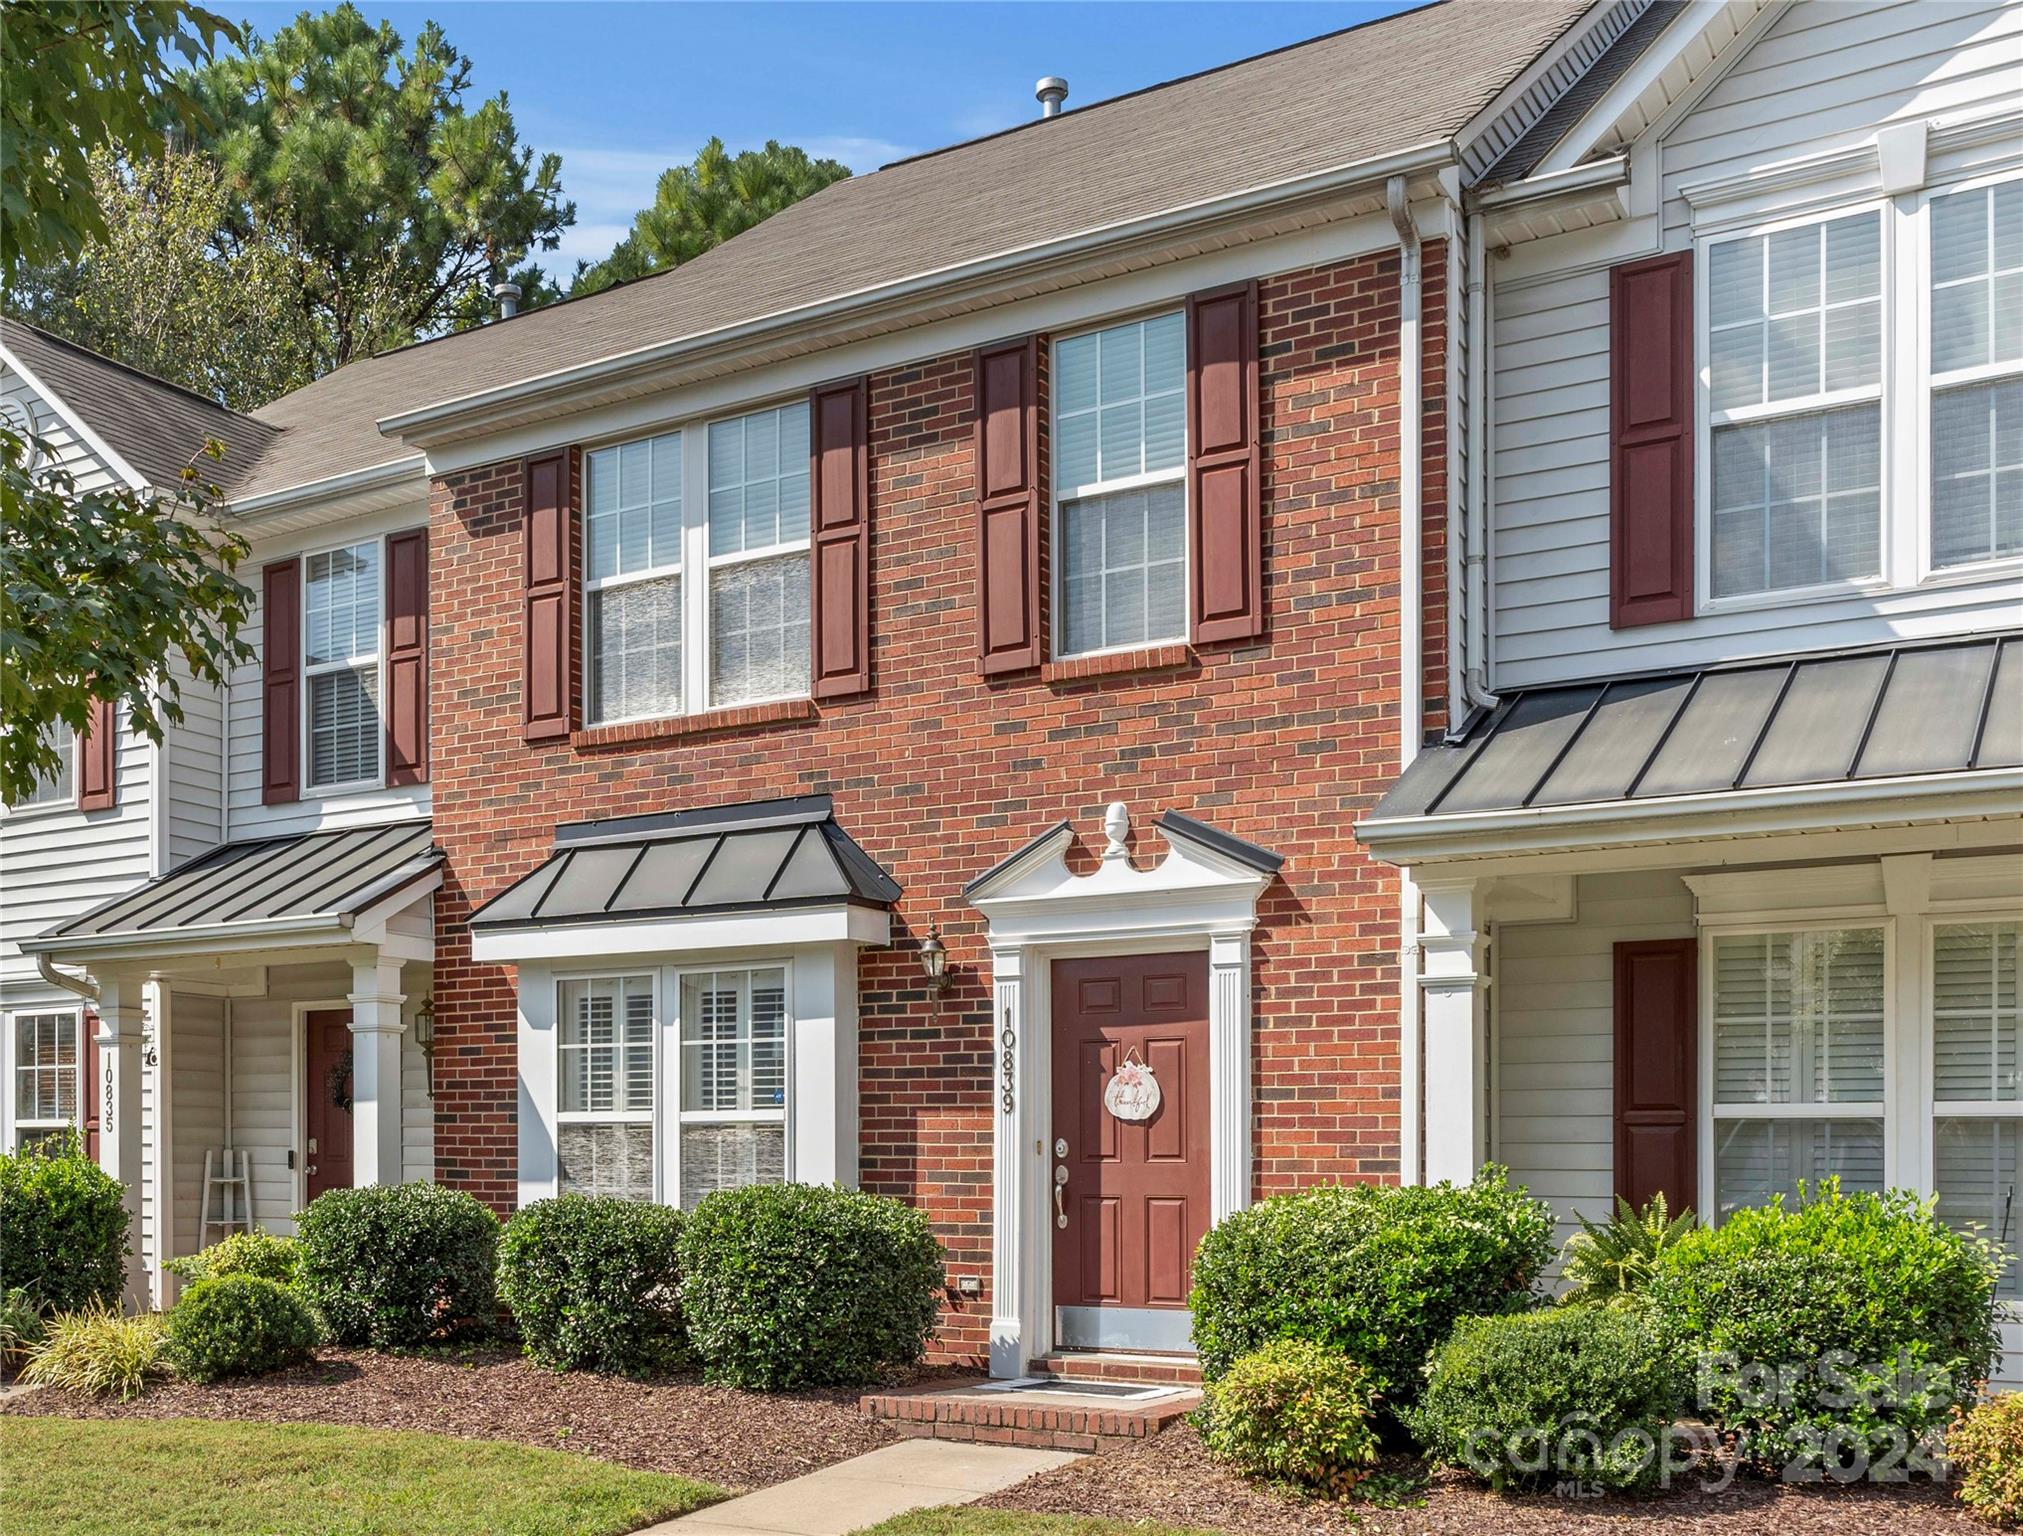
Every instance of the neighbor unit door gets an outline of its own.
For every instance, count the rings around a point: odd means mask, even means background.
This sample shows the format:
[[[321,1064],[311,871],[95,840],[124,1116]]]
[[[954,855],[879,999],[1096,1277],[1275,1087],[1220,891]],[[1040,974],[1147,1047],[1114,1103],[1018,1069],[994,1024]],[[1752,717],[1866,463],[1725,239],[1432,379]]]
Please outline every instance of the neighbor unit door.
[[[1190,1349],[1188,1301],[1194,1250],[1209,1225],[1208,970],[1205,954],[1190,953],[1058,961],[1052,966],[1053,1082],[1051,1168],[1056,1339],[1064,1348]],[[1121,1069],[1133,1093],[1108,1094]]]
[[[353,1186],[353,1070],[351,1016],[346,1010],[321,1010],[306,1015],[305,1152],[306,1195],[311,1201],[326,1190]]]

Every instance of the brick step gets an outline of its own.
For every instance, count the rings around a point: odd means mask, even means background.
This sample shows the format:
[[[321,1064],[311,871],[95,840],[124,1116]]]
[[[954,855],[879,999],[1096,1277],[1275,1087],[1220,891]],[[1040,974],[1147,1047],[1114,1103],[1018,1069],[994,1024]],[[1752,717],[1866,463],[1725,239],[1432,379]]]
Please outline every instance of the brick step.
[[[1176,1388],[1146,1399],[1123,1399],[1076,1394],[1072,1384],[1064,1382],[1060,1390],[1020,1391],[990,1390],[981,1379],[973,1383],[941,1383],[922,1388],[871,1394],[860,1397],[859,1412],[890,1424],[893,1429],[910,1436],[1090,1452],[1151,1437],[1199,1405],[1199,1391]]]
[[[1169,1384],[1197,1386],[1202,1382],[1198,1360],[1192,1355],[1103,1351],[1058,1351],[1032,1363],[1034,1372],[1070,1380],[1089,1380],[1129,1384]]]

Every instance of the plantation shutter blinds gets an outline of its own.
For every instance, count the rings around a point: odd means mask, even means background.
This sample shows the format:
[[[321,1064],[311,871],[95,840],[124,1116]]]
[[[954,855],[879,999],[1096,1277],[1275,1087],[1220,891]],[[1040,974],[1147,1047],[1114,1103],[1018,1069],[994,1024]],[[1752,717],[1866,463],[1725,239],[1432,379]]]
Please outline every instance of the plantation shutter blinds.
[[[868,558],[869,550],[868,385],[863,379],[817,388],[812,395],[811,491],[812,563],[812,695],[819,700],[861,693],[870,687]]]
[[[569,452],[562,451],[528,459],[524,465],[525,527],[523,629],[523,735],[529,743],[567,738],[574,721],[573,614],[573,514]]]
[[[1964,1230],[1976,1230],[2006,1247],[2009,1257],[1998,1293],[2008,1300],[2023,1296],[2023,1267],[2016,1262],[2023,1235],[2023,1108],[2018,1075],[2023,1067],[2023,921],[1936,925],[1933,930],[1934,1180],[1938,1218]],[[2011,1113],[1989,1113],[1998,1104]]]
[[[75,742],[78,809],[87,812],[114,809],[117,803],[118,714],[116,701],[109,699],[93,699],[86,726]]]
[[[268,564],[263,571],[262,684],[262,799],[264,804],[290,803],[300,797],[300,563],[293,558]]]
[[[429,778],[427,659],[428,613],[428,546],[426,530],[413,530],[387,539],[386,609],[387,617],[386,761],[389,785],[419,784]]]
[[[1187,305],[1187,424],[1193,638],[1201,643],[1254,638],[1264,630],[1257,287],[1253,284],[1192,296]]]
[[[1674,1213],[1697,1206],[1696,1097],[1696,942],[1687,938],[1617,943],[1614,948],[1614,1191],[1639,1209],[1661,1192]]]
[[[1038,666],[1043,659],[1041,596],[1043,585],[1040,442],[1038,426],[1039,340],[1028,337],[980,349],[975,358],[977,409],[976,443],[979,561],[979,646],[983,673],[995,675]]]
[[[1692,612],[1693,516],[1691,424],[1694,402],[1691,253],[1683,251],[1616,266],[1610,274],[1611,433],[1610,480],[1610,624],[1615,629],[1687,619]]]

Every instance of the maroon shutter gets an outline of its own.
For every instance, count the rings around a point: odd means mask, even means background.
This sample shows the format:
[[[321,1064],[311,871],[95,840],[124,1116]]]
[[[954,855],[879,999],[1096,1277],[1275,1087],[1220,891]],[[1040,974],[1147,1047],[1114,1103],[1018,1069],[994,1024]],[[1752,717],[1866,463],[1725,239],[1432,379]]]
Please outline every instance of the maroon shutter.
[[[1254,284],[1195,296],[1188,301],[1188,488],[1194,639],[1209,642],[1257,637],[1264,629],[1257,291]]]
[[[1041,483],[1038,436],[1038,338],[1029,337],[980,349],[975,361],[977,409],[975,447],[979,541],[979,641],[983,673],[998,674],[1035,667],[1042,662],[1041,591]]]
[[[117,770],[118,716],[116,700],[92,699],[86,729],[77,737],[75,766],[79,810],[88,812],[113,809],[117,803]]]
[[[863,379],[814,389],[811,402],[812,695],[819,700],[863,692],[870,687],[868,558],[869,550],[868,385]]]
[[[300,561],[291,559],[266,565],[263,572],[262,688],[263,728],[263,804],[297,801],[300,793],[299,755],[300,727]]]
[[[387,541],[387,578],[388,654],[386,723],[387,779],[392,786],[423,783],[429,778],[427,659],[428,623],[428,577],[427,530],[419,529],[390,536]]]
[[[573,535],[569,454],[565,451],[528,459],[524,467],[526,511],[525,525],[523,657],[524,736],[529,743],[567,737],[573,724],[573,675],[571,642]]]
[[[1610,620],[1612,629],[1683,620],[1691,615],[1693,554],[1692,419],[1694,397],[1691,252],[1684,251],[1617,266],[1611,273],[1611,553]]]
[[[1663,1192],[1673,1214],[1697,1206],[1696,1099],[1696,940],[1688,938],[1616,943],[1614,953],[1614,1188],[1640,1210],[1656,1193]]]

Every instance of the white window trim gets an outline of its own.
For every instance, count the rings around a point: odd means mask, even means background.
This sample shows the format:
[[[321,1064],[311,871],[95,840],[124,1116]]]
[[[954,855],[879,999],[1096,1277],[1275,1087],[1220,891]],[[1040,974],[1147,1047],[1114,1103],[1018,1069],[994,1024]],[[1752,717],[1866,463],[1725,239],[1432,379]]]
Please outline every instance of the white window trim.
[[[1880,593],[1900,585],[1893,574],[1901,569],[1893,529],[1892,507],[1897,504],[1897,426],[1901,412],[1893,384],[1897,360],[1897,316],[1902,295],[1898,285],[1900,222],[1888,200],[1870,196],[1831,207],[1778,218],[1761,219],[1697,234],[1694,245],[1693,339],[1695,384],[1693,409],[1695,588],[1697,616],[1758,611]],[[1879,402],[1879,575],[1722,597],[1712,596],[1712,438],[1717,426],[1789,417],[1874,401]],[[1880,374],[1877,386],[1823,392],[1813,396],[1715,413],[1711,399],[1711,250],[1715,246],[1830,222],[1877,210],[1880,227]]]
[[[673,1062],[669,1074],[669,1103],[674,1111],[674,1125],[662,1152],[673,1198],[666,1203],[681,1204],[681,1131],[687,1125],[776,1124],[782,1126],[782,1183],[796,1182],[795,1005],[795,967],[791,958],[754,956],[703,963],[685,963],[667,967],[667,983],[672,1001],[670,1019]],[[736,971],[750,972],[769,969],[781,970],[783,981],[783,1107],[778,1110],[728,1111],[691,1111],[681,1107],[682,1000],[684,983],[688,977]]]
[[[8,1130],[7,1151],[19,1151],[23,1138],[74,1127],[81,1130],[88,1089],[84,1076],[87,1050],[83,1029],[81,1008],[54,1007],[23,1007],[6,1015],[6,1107]],[[76,1036],[73,1070],[77,1078],[74,1100],[79,1113],[71,1119],[21,1118],[19,1114],[19,1094],[20,1074],[28,1069],[20,1058],[19,1033],[22,1020],[52,1016],[67,1019]]]
[[[1925,1126],[1919,1188],[1927,1193],[1936,1192],[1936,1121],[1941,1118],[2023,1119],[2023,1097],[2011,1100],[1939,1100],[1936,1096],[1937,1067],[1936,1048],[1937,1041],[1935,992],[1936,930],[1940,927],[2017,923],[2023,918],[2014,908],[1987,907],[1975,910],[1935,910],[1924,913],[1918,926],[1923,959],[1922,985],[1927,1007],[1921,1064],[1925,1090],[1920,1097]]]
[[[578,537],[583,572],[584,628],[580,677],[587,729],[684,719],[720,708],[741,708],[812,698],[812,670],[808,688],[720,705],[711,692],[709,576],[717,569],[798,553],[809,555],[812,602],[812,517],[809,535],[801,540],[714,556],[709,549],[709,438],[711,426],[780,409],[806,400],[805,394],[741,402],[737,406],[581,445],[587,471],[588,454],[658,437],[677,436],[680,442],[682,499],[681,559],[676,563],[615,577],[589,578],[587,498]],[[596,665],[586,611],[591,593],[634,582],[681,576],[682,704],[679,710],[630,715],[591,716],[589,710]]]
[[[70,760],[70,794],[64,799],[39,800],[22,804],[7,802],[0,806],[0,813],[8,821],[32,819],[78,810],[80,767],[79,757],[81,737],[73,728],[68,749]],[[117,748],[115,748],[115,775],[117,771]]]
[[[1916,259],[1905,264],[1914,267],[1916,342],[1909,355],[1917,408],[1911,412],[1915,474],[1913,505],[1920,509],[1916,522],[1916,582],[1923,589],[1973,583],[2023,569],[2023,553],[1940,567],[1933,564],[1933,474],[1935,450],[1932,428],[1932,406],[1939,391],[1965,385],[2023,375],[2023,360],[1990,363],[1940,374],[1931,365],[1931,205],[1940,198],[2023,179],[2023,171],[2011,163],[2001,169],[1954,180],[1926,189],[1915,197],[1916,240],[1909,243]]]
[[[1187,430],[1191,405],[1186,384],[1188,361],[1185,309],[1164,305],[1140,312],[1113,316],[1063,332],[1048,340],[1048,370],[1050,393],[1042,426],[1051,445],[1058,442],[1059,347],[1065,342],[1176,313],[1182,315],[1182,461],[1175,469],[1146,472],[1064,489],[1052,475],[1047,518],[1050,572],[1049,611],[1054,620],[1047,626],[1051,660],[1063,661],[1132,653],[1152,647],[1186,642],[1193,633],[1193,541],[1189,533]],[[1072,502],[1177,483],[1182,486],[1182,556],[1180,570],[1183,598],[1179,633],[1168,637],[1149,637],[1142,641],[1070,651],[1060,643],[1065,631],[1065,598],[1064,507]],[[1093,412],[1100,418],[1100,404]]]
[[[297,729],[300,767],[300,796],[305,799],[349,794],[385,788],[387,770],[386,683],[388,640],[386,533],[348,539],[303,550],[298,556],[298,654],[301,658]],[[377,771],[371,776],[326,783],[313,783],[314,764],[312,678],[345,671],[362,672],[364,659],[356,656],[336,661],[312,664],[309,660],[309,564],[315,557],[368,546],[374,546],[377,617],[375,654],[370,660],[377,680],[375,711],[377,716],[376,753]]]

